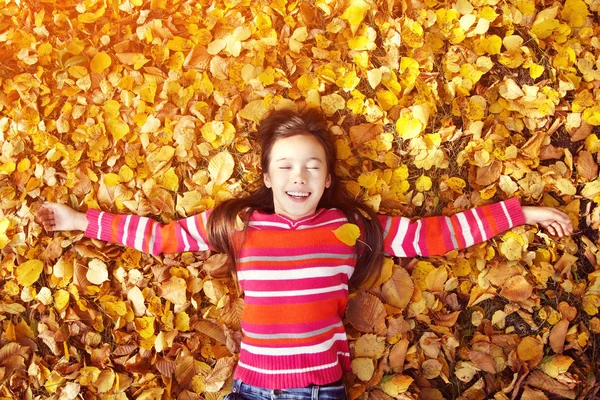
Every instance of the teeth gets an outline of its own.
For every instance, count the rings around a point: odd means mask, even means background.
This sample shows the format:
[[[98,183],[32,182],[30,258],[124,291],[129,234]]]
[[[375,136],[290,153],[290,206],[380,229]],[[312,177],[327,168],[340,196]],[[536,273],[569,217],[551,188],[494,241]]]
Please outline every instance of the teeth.
[[[292,191],[288,192],[285,192],[289,195],[295,197],[308,197],[310,193],[306,192],[299,192]]]

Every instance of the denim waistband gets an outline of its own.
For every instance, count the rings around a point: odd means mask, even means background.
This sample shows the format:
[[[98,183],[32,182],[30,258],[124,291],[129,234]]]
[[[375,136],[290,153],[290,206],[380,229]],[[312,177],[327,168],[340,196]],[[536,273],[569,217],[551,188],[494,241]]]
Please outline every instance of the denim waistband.
[[[246,384],[237,378],[233,383],[232,394],[237,395],[231,398],[240,398],[250,400],[277,400],[281,399],[310,400],[341,400],[346,399],[346,395],[345,386],[340,382],[336,382],[326,385],[311,385],[310,387],[302,388],[278,389],[270,389],[262,388]]]

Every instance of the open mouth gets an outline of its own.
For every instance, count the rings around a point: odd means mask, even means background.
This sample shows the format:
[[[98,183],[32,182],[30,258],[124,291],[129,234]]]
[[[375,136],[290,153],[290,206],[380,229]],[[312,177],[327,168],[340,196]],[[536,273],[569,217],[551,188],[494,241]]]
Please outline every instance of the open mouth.
[[[289,191],[285,193],[291,197],[297,199],[307,198],[310,194],[310,192],[293,191]]]

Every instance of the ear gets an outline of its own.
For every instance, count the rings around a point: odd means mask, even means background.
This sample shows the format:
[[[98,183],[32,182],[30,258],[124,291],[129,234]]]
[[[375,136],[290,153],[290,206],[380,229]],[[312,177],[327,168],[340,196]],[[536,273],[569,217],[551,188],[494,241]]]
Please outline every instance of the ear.
[[[263,181],[265,185],[267,188],[271,188],[271,181],[270,177],[268,173],[264,173],[263,176]]]
[[[331,179],[331,174],[328,174],[326,179],[325,186],[327,188],[329,188],[331,185],[332,180]]]

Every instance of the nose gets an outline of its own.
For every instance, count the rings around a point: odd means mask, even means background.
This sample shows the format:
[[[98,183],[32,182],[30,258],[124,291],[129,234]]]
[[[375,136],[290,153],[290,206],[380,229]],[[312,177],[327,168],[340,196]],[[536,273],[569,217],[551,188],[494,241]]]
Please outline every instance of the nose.
[[[307,181],[306,174],[305,170],[302,168],[298,169],[297,169],[293,177],[293,183],[296,184],[306,184]]]

